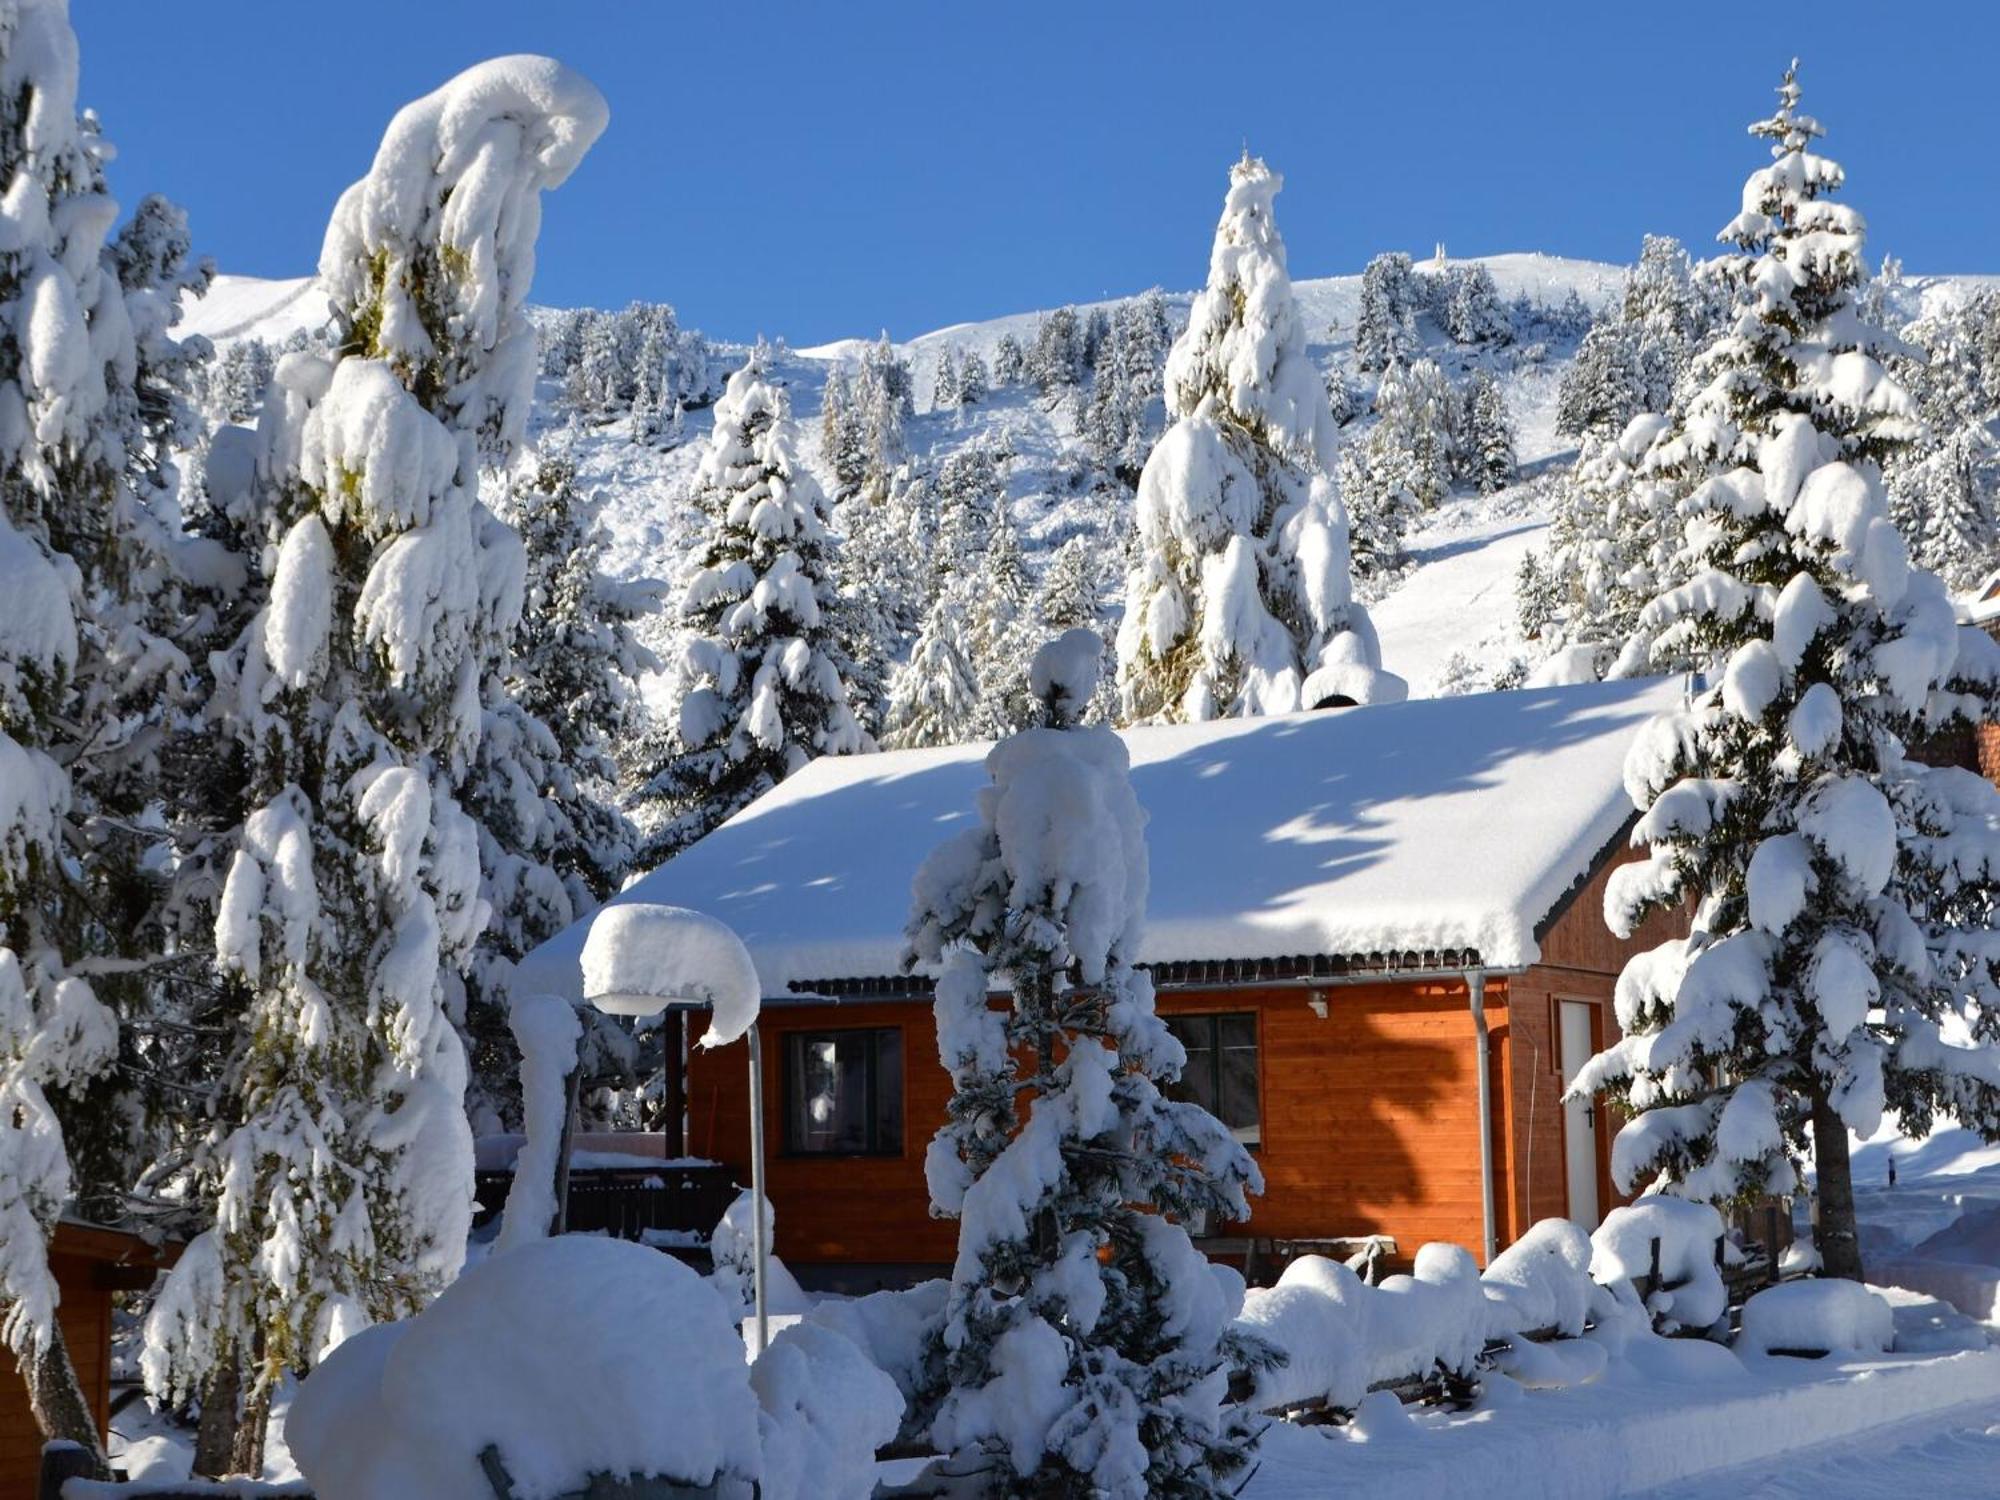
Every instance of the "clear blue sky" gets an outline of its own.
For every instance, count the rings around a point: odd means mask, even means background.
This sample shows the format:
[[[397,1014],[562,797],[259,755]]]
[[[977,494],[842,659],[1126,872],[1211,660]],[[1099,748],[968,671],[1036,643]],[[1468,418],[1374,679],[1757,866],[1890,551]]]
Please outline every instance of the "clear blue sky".
[[[586,73],[611,101],[610,130],[569,183],[547,199],[536,300],[560,306],[663,299],[715,337],[783,336],[800,345],[886,327],[899,339],[950,322],[1201,280],[1228,164],[1245,140],[1286,176],[1278,213],[1297,277],[1352,272],[1383,248],[1465,255],[1525,249],[1629,262],[1644,231],[1677,233],[1698,250],[1734,211],[1741,179],[1760,159],[1742,127],[1766,109],[1786,58],[1801,53],[1806,97],[1872,226],[1870,257],[1890,249],[1913,271],[2000,271],[2000,175],[1993,90],[2000,59],[2000,5],[1895,3],[1389,4],[1099,3],[655,3],[651,0],[203,0],[198,5],[76,0],[84,95],[120,149],[113,184],[125,202],[162,190],[189,208],[198,244],[227,270],[281,277],[310,271],[336,193],[364,171],[392,110],[484,56],[546,51]]]

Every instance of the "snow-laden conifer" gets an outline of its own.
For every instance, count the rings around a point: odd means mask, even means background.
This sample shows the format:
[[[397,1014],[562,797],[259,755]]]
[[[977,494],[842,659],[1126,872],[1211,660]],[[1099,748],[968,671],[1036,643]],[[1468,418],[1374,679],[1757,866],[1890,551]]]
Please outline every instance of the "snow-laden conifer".
[[[1693,365],[1700,390],[1662,444],[1729,465],[1688,498],[1680,577],[1644,610],[1640,629],[1659,651],[1689,651],[1711,674],[1687,706],[1653,721],[1633,746],[1626,772],[1650,858],[1615,872],[1605,902],[1612,930],[1628,935],[1644,912],[1692,900],[1693,932],[1633,958],[1619,979],[1616,1005],[1623,1038],[1582,1071],[1576,1091],[1609,1090],[1633,1115],[1613,1145],[1613,1176],[1628,1191],[1656,1182],[1696,1199],[1793,1190],[1810,1127],[1823,1262],[1831,1275],[1861,1276],[1847,1152],[1848,1131],[1870,1135],[1890,1102],[1920,1131],[1939,1108],[1988,1133],[2000,1131],[2000,1056],[1991,1035],[1997,795],[1967,772],[1935,772],[1907,760],[1904,746],[1944,712],[1991,713],[2000,656],[1983,636],[1958,630],[1939,580],[1913,567],[1886,507],[1877,457],[1913,427],[1909,400],[1885,373],[1853,304],[1862,280],[1860,216],[1830,199],[1841,169],[1810,148],[1820,126],[1798,110],[1799,87],[1787,72],[1777,113],[1751,130],[1772,143],[1772,164],[1751,175],[1729,228],[1738,301],[1730,327]]]
[[[248,992],[247,1041],[231,1079],[233,1129],[212,1160],[217,1274],[196,1286],[206,1341],[176,1339],[189,1320],[155,1322],[144,1362],[149,1385],[161,1396],[184,1396],[206,1379],[241,1375],[252,1431],[278,1374],[307,1367],[363,1324],[414,1312],[457,1274],[470,1221],[470,1138],[463,1112],[466,1062],[451,1013],[457,974],[484,923],[478,829],[459,801],[483,728],[481,679],[500,663],[522,606],[523,546],[479,499],[481,460],[507,455],[521,442],[536,366],[535,336],[524,314],[543,191],[563,182],[606,123],[605,102],[585,80],[549,59],[512,56],[477,66],[396,114],[368,173],[340,198],[319,261],[335,324],[331,358],[299,351],[282,359],[260,427],[260,464],[275,554],[270,593],[223,673],[221,719],[246,751],[251,804],[214,923],[219,962]]]
[[[951,1471],[984,1495],[1214,1496],[1247,1459],[1247,1440],[1223,1404],[1235,1351],[1226,1325],[1235,1311],[1184,1226],[1203,1216],[1240,1221],[1262,1180],[1243,1146],[1206,1110],[1162,1096],[1186,1057],[1155,1011],[1151,983],[1132,963],[1149,885],[1143,820],[1122,742],[1109,730],[1078,725],[1100,673],[1102,639],[1079,627],[1040,649],[1029,674],[1040,722],[994,746],[977,825],[938,848],[919,871],[909,931],[912,961],[938,966],[939,1051],[955,1083],[948,1117],[925,1162],[934,1208],[961,1223],[942,1340],[946,1389],[931,1432]],[[1003,1008],[987,998],[1000,983],[1011,991]]]
[[[684,639],[674,664],[676,708],[665,759],[642,784],[641,799],[655,809],[643,863],[652,863],[701,836],[813,758],[873,748],[849,702],[843,676],[845,661],[834,630],[836,548],[823,492],[802,460],[786,394],[754,356],[730,378],[699,473],[706,530],[689,557],[677,612]]]
[[[1235,167],[1211,254],[1209,279],[1167,361],[1164,392],[1171,425],[1146,461],[1137,494],[1139,558],[1128,578],[1118,645],[1120,691],[1128,718],[1199,720],[1228,715],[1284,712],[1336,699],[1365,702],[1400,696],[1401,682],[1381,671],[1379,647],[1366,613],[1352,598],[1346,512],[1327,472],[1336,444],[1323,381],[1309,358],[1271,208],[1282,179],[1248,154]]]
[[[65,1211],[116,1221],[156,1139],[144,1085],[143,1031],[119,1025],[152,1002],[170,901],[171,836],[156,813],[165,731],[190,665],[178,606],[185,583],[166,450],[191,439],[186,390],[200,349],[171,337],[181,289],[204,284],[206,272],[188,260],[184,220],[163,200],[146,200],[115,241],[106,239],[119,214],[103,176],[112,149],[77,106],[78,47],[63,0],[18,0],[0,11],[0,178],[8,185],[0,209],[0,387],[0,721],[0,1325],[44,1437],[78,1443],[103,1467],[102,1439],[56,1320],[61,1295],[47,1257],[47,1237]]]

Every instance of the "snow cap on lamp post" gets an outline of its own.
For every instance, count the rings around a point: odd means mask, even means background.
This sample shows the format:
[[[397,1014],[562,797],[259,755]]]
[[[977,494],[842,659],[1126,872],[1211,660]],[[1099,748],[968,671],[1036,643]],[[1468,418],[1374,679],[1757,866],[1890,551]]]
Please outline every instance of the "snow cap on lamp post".
[[[622,1015],[652,1015],[673,1006],[706,1008],[711,1014],[711,1024],[699,1043],[711,1049],[741,1038],[757,1019],[762,991],[752,958],[737,935],[723,923],[701,912],[659,904],[627,903],[608,906],[592,922],[581,956],[584,993],[600,1011]]]

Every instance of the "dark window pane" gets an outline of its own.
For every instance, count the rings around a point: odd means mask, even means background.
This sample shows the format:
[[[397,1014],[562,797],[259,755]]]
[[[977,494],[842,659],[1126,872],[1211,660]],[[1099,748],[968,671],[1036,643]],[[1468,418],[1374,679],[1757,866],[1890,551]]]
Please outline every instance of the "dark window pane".
[[[884,1153],[900,1152],[902,1145],[903,1099],[901,1031],[897,1030],[876,1031],[873,1125],[876,1132],[870,1149]]]
[[[787,1151],[803,1153],[852,1154],[899,1152],[902,1138],[901,1030],[889,1028],[877,1030],[857,1029],[826,1033],[795,1033],[787,1037],[784,1116]]]
[[[1182,1042],[1187,1054],[1187,1061],[1179,1081],[1167,1090],[1169,1097],[1198,1104],[1212,1112],[1217,1108],[1214,1038],[1214,1018],[1209,1016],[1175,1016],[1168,1019],[1169,1030]]]
[[[1254,1146],[1261,1140],[1258,1086],[1257,1019],[1253,1012],[1218,1015],[1177,1015],[1166,1018],[1169,1030],[1183,1043],[1189,1057],[1180,1081],[1166,1089],[1169,1097],[1201,1105],[1229,1127],[1240,1141]]]

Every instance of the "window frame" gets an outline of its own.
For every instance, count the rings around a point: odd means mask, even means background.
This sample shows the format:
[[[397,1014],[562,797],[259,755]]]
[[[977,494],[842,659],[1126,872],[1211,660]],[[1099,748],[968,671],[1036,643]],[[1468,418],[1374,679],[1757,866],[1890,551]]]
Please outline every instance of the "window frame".
[[[1207,1029],[1211,1097],[1215,1100],[1215,1115],[1239,1142],[1254,1153],[1263,1149],[1264,1098],[1265,1090],[1260,1008],[1239,1009],[1163,1012],[1162,1017],[1171,1032],[1177,1024],[1204,1023]],[[1220,1114],[1223,1103],[1223,1061],[1222,1022],[1247,1019],[1251,1032],[1251,1049],[1254,1054],[1254,1122],[1248,1126],[1233,1126]],[[1255,1139],[1245,1141],[1237,1132],[1244,1129],[1255,1131]],[[1181,1079],[1172,1088],[1181,1088],[1187,1076],[1185,1069]],[[1180,1098],[1178,1094],[1168,1091],[1168,1098]],[[1176,1038],[1186,1046],[1185,1040],[1176,1031]]]
[[[904,1026],[896,1024],[811,1027],[785,1031],[780,1052],[779,1100],[781,1156],[803,1160],[846,1159],[896,1159],[906,1155],[907,1127],[907,1094],[904,1067],[907,1052]],[[805,1050],[816,1042],[833,1042],[837,1053],[843,1041],[865,1038],[862,1113],[867,1144],[858,1149],[816,1147],[803,1143],[803,1099],[798,1092],[804,1081]],[[893,1077],[896,1141],[890,1146],[881,1143],[882,1086],[884,1078],[882,1039],[893,1038],[896,1054]]]

